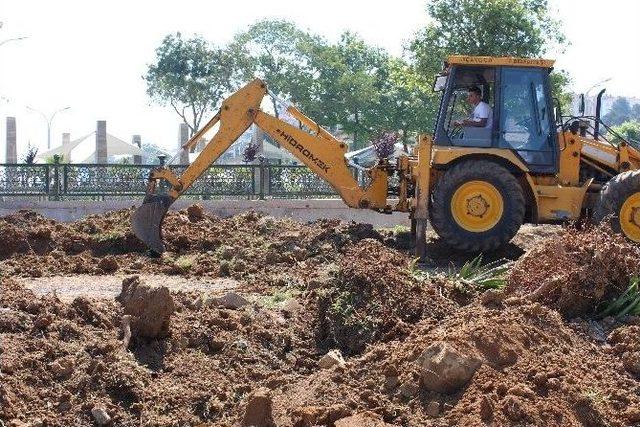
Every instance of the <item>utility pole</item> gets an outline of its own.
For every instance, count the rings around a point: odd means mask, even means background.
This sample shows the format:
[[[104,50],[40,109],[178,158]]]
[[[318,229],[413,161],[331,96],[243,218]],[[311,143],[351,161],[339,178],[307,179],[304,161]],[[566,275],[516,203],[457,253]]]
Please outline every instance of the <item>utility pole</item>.
[[[48,117],[42,112],[31,107],[27,106],[28,110],[35,112],[41,115],[45,120],[47,124],[47,150],[51,149],[51,125],[53,120],[57,113],[65,111],[72,107],[65,107],[54,112]]]

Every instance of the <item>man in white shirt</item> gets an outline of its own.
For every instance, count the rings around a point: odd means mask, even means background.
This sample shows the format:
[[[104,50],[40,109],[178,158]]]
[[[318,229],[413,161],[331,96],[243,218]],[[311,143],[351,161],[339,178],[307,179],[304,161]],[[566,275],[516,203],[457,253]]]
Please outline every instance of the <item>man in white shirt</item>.
[[[468,102],[474,107],[473,111],[468,119],[455,121],[453,125],[465,127],[473,127],[491,129],[492,127],[492,111],[489,105],[481,100],[482,94],[480,88],[473,86],[468,89]]]

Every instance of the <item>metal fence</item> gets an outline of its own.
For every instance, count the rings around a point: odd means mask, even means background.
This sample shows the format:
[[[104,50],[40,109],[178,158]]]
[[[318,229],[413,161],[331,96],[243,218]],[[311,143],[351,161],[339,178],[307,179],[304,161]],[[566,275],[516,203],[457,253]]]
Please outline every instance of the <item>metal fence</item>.
[[[149,172],[158,165],[89,164],[0,164],[0,197],[27,196],[53,200],[75,199],[79,198],[100,199],[144,195]],[[212,165],[202,175],[184,194],[194,198],[239,198],[256,199],[272,197],[284,198],[337,197],[333,188],[306,167],[302,166],[261,163],[257,165]],[[182,173],[187,166],[171,166],[178,175]]]

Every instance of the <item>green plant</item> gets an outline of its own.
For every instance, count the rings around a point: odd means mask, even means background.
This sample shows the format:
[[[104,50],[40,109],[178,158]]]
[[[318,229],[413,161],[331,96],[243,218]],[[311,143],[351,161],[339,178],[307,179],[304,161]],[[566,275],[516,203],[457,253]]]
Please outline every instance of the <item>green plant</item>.
[[[503,289],[506,285],[506,274],[513,262],[507,262],[503,259],[498,260],[482,265],[482,253],[473,259],[464,263],[464,265],[457,271],[450,271],[448,278],[453,281],[465,285],[469,285],[477,289],[483,290],[492,289]]]
[[[108,232],[97,233],[92,236],[93,240],[100,243],[113,242],[117,242],[124,237],[124,233],[121,233],[117,231],[110,231]]]
[[[640,277],[634,277],[630,279],[630,284],[626,291],[614,300],[606,303],[602,310],[599,312],[598,317],[603,318],[608,316],[612,316],[618,318],[627,315],[640,315]]]
[[[191,256],[183,255],[176,259],[175,264],[180,269],[185,271],[190,270],[193,266],[195,262],[195,257]]]
[[[278,288],[273,291],[270,295],[266,295],[260,298],[259,303],[262,307],[269,309],[273,309],[283,302],[294,297],[298,296],[301,292],[300,290],[292,287],[287,287],[283,288]]]

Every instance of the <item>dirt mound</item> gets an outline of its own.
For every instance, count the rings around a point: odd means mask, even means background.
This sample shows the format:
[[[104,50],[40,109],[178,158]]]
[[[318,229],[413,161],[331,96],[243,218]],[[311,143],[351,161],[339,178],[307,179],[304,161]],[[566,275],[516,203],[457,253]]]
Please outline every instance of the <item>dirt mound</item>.
[[[440,295],[433,283],[418,280],[413,277],[410,264],[411,258],[372,239],[364,239],[347,249],[331,279],[326,281],[316,292],[318,298],[317,319],[318,339],[321,348],[339,347],[346,355],[360,353],[367,344],[381,339],[388,340],[400,339],[409,333],[413,324],[427,317],[436,320],[442,318],[456,308],[456,304]]]
[[[510,274],[507,292],[511,294],[526,295],[528,299],[546,304],[571,317],[593,313],[600,303],[616,297],[628,287],[630,277],[640,274],[640,246],[629,241],[604,225],[580,230],[569,228],[556,237],[550,238],[518,260]]]
[[[280,269],[313,258],[317,264],[334,261],[345,246],[365,238],[373,238],[381,241],[389,237],[375,231],[371,225],[341,222],[337,220],[321,220],[306,224],[287,219],[278,219],[251,212],[228,218],[220,218],[203,212],[201,208],[195,205],[184,210],[168,212],[164,222],[163,233],[167,251],[161,258],[152,259],[147,256],[145,245],[132,234],[130,223],[131,209],[110,212],[103,215],[92,215],[70,224],[45,219],[32,212],[24,211],[0,219],[0,238],[9,243],[0,248],[1,274],[36,277],[58,274],[108,274],[117,271],[124,274],[147,273],[176,274],[190,276],[228,276],[243,278],[253,275],[264,269]]]
[[[637,247],[604,232],[567,230],[551,240],[538,240],[537,233],[523,238],[541,246],[520,260],[510,278],[509,294],[477,290],[470,281],[462,287],[434,271],[417,271],[411,266],[412,254],[399,249],[397,235],[360,224],[323,220],[307,224],[250,213],[220,219],[196,207],[168,214],[164,229],[169,251],[158,258],[149,257],[129,230],[129,209],[64,225],[27,212],[0,219],[0,234],[18,237],[5,247],[0,264],[0,419],[6,425],[90,425],[110,419],[113,425],[236,425],[249,424],[286,426],[397,425],[630,425],[640,423],[640,319],[628,317],[623,325],[616,319],[567,320],[567,315],[592,312],[596,304],[624,289],[639,260]],[[113,299],[78,298],[65,303],[52,294],[38,297],[6,276],[43,276],[62,274],[90,283],[94,275],[126,275],[149,272],[159,284],[187,282],[194,285],[169,294],[166,290],[146,290],[132,278],[124,284],[122,304]],[[142,325],[152,326],[157,337],[134,337]],[[228,289],[203,286],[216,281],[234,282]],[[525,248],[513,244],[509,258],[516,258]],[[449,255],[442,251],[442,269],[451,268]],[[579,304],[570,312],[570,297]],[[544,283],[560,283],[558,289]],[[467,260],[458,254],[455,262]]]
[[[496,425],[629,425],[639,421],[640,397],[632,391],[640,386],[639,381],[624,371],[622,358],[612,354],[595,351],[593,343],[570,328],[557,313],[539,304],[510,299],[510,306],[489,309],[475,303],[463,308],[438,326],[426,321],[418,325],[405,341],[375,344],[359,358],[349,360],[345,368],[321,371],[301,380],[274,400],[277,425],[306,425],[302,414],[317,413],[342,406],[343,413],[355,413],[368,410],[376,412],[387,422],[397,425],[480,425],[487,422]],[[443,342],[460,353],[472,356],[480,365],[469,382],[449,395],[430,391],[421,372],[421,355],[435,342]]]

